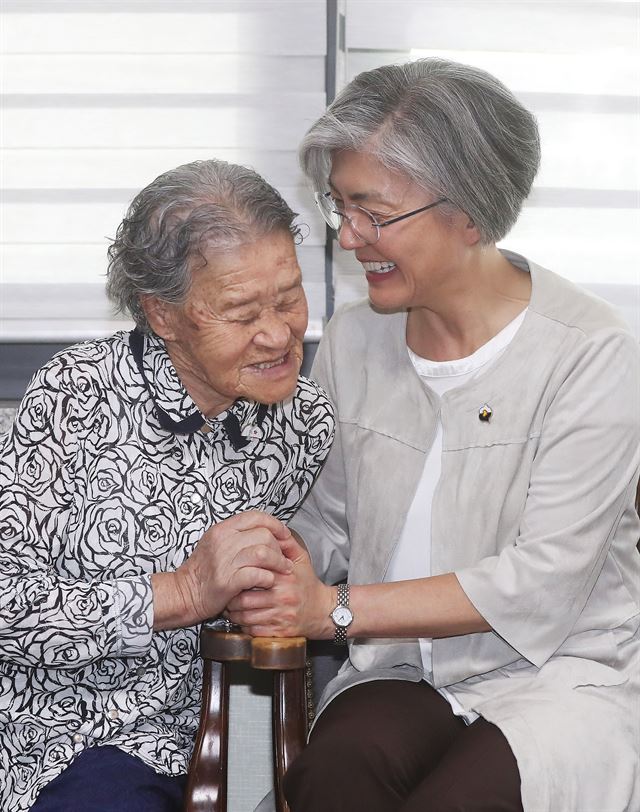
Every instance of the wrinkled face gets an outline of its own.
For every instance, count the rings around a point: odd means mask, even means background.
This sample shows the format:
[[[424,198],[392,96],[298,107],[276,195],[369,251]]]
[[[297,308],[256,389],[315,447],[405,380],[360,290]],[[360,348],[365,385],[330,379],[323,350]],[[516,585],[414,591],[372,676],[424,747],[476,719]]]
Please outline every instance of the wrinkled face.
[[[391,310],[413,307],[429,307],[444,288],[452,285],[456,270],[464,260],[464,253],[469,243],[469,235],[463,235],[469,219],[461,213],[444,217],[439,209],[433,208],[380,229],[380,238],[374,245],[367,245],[346,222],[340,231],[339,240],[341,247],[354,252],[366,275],[371,303],[380,309]],[[330,180],[330,189],[337,208],[342,209],[352,203],[369,210],[379,223],[434,202],[439,198],[424,191],[405,175],[390,171],[369,153],[346,150],[333,153]]]
[[[202,412],[208,416],[219,415],[239,397],[268,404],[282,401],[294,392],[302,360],[303,340],[308,318],[307,305],[293,240],[289,232],[279,231],[259,238],[251,243],[223,251],[204,251],[207,266],[194,272],[193,282],[187,301],[181,305],[169,305],[149,296],[143,303],[151,326],[165,341],[171,359],[185,387]]]

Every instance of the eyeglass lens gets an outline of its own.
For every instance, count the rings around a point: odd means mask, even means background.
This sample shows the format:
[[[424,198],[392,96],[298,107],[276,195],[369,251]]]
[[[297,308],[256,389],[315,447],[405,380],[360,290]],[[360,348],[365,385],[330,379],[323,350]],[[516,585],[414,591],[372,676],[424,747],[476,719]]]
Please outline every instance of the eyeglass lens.
[[[379,228],[373,216],[365,210],[353,204],[347,206],[348,211],[341,211],[337,210],[335,202],[330,196],[318,196],[318,202],[322,213],[328,225],[339,233],[344,225],[344,221],[348,220],[352,229],[357,236],[368,244],[376,242],[379,237]]]

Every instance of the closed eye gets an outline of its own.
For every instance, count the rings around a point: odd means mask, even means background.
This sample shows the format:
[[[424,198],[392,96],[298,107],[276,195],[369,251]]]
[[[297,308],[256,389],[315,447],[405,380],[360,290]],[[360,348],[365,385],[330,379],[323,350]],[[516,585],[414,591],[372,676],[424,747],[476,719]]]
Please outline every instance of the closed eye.
[[[376,221],[381,222],[385,219],[389,218],[392,216],[387,213],[383,213],[371,210],[367,210],[368,212]]]
[[[377,222],[379,223],[392,216],[387,213],[383,213],[367,209],[364,207],[357,204],[350,204],[365,212]],[[334,209],[339,214],[344,216],[346,212],[344,203],[342,200],[332,199]]]
[[[302,296],[297,296],[294,298],[290,299],[279,302],[277,306],[278,310],[287,311],[295,308],[299,306],[301,302]]]
[[[300,284],[280,298],[277,303],[277,308],[280,310],[288,310],[299,306],[302,302],[304,298],[304,291],[302,285]]]
[[[231,312],[227,313],[228,320],[238,323],[248,324],[256,320],[260,316],[260,311],[256,309],[251,309],[253,310]]]

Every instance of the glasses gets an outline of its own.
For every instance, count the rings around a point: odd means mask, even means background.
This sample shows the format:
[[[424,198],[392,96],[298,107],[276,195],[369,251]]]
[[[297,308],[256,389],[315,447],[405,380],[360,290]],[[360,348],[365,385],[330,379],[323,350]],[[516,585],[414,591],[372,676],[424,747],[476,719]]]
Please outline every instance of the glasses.
[[[348,204],[345,208],[348,212],[337,209],[335,201],[332,197],[330,192],[315,194],[316,203],[326,223],[339,234],[346,220],[358,238],[367,244],[374,244],[380,239],[380,229],[435,207],[448,200],[444,197],[434,202],[414,210],[380,222],[376,218],[373,214],[366,209],[355,204]]]

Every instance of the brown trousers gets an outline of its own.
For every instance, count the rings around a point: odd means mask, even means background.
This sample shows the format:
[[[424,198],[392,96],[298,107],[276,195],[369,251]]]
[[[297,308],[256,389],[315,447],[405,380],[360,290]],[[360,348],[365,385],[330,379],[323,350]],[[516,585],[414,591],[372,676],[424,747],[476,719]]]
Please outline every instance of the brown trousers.
[[[318,719],[307,747],[285,776],[285,795],[293,812],[481,812],[522,812],[519,774],[515,758],[504,736],[496,726],[481,718],[468,726],[453,714],[447,701],[425,682],[414,683],[396,680],[370,682],[353,687],[336,697]]]

